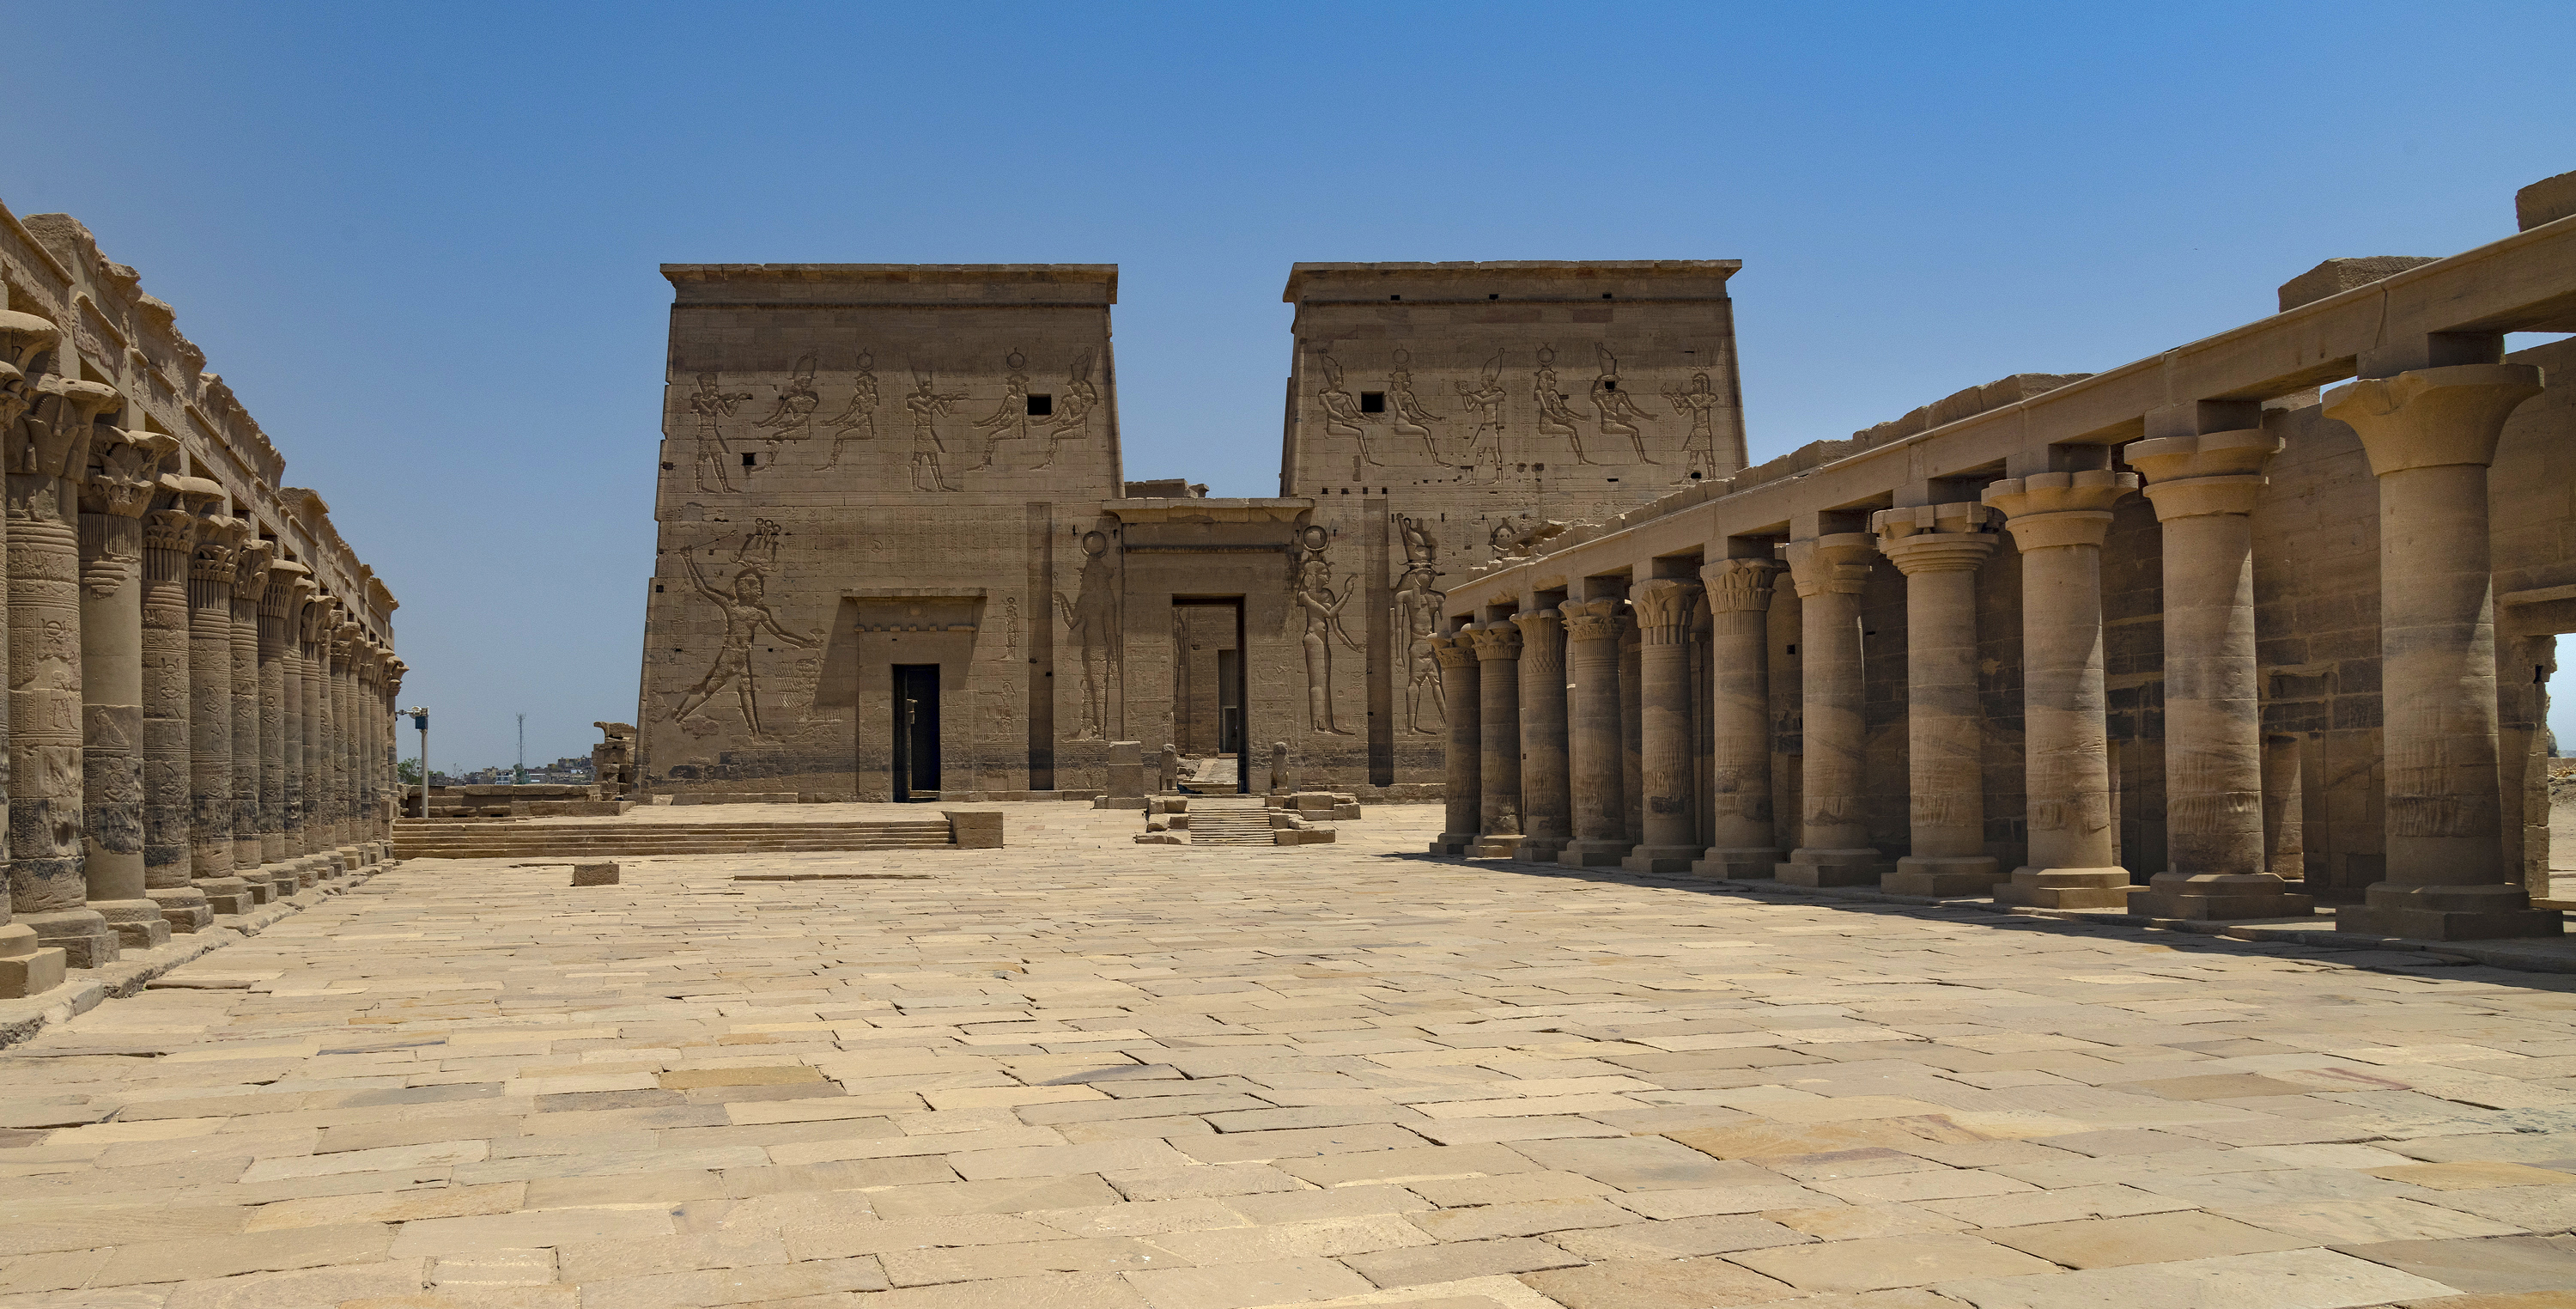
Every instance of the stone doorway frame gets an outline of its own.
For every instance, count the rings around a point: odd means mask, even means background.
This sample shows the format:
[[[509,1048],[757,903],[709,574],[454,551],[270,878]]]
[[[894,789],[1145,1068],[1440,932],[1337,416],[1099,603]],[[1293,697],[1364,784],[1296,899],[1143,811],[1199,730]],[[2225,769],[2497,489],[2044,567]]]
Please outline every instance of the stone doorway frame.
[[[1237,794],[1251,794],[1251,765],[1254,754],[1253,742],[1256,735],[1251,715],[1247,670],[1252,666],[1249,654],[1245,596],[1175,595],[1171,600],[1172,608],[1202,607],[1231,609],[1234,617],[1235,680],[1234,695],[1238,712],[1242,719],[1237,736]],[[1217,697],[1220,717],[1219,728],[1221,740],[1224,690],[1221,684]],[[1175,663],[1186,657],[1187,651],[1175,649]],[[1225,662],[1219,659],[1218,665],[1221,670]]]

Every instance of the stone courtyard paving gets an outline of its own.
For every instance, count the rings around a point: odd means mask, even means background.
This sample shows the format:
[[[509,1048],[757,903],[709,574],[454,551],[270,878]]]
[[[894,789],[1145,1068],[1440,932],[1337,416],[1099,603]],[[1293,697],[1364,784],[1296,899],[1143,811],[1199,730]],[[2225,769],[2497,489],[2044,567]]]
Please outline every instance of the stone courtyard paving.
[[[1132,846],[1136,814],[1013,804],[1008,851],[627,860],[621,886],[571,889],[565,866],[418,860],[0,1055],[0,1306],[804,1306],[1223,1309],[1278,1305],[1408,1305],[1423,1309],[1683,1309],[1778,1302],[1865,1307],[2576,1305],[2576,978],[1963,912],[1757,900],[1668,881],[1416,857],[1440,818],[1434,807],[1378,808],[1331,845],[1244,851]],[[867,879],[735,882],[737,872],[878,873]]]

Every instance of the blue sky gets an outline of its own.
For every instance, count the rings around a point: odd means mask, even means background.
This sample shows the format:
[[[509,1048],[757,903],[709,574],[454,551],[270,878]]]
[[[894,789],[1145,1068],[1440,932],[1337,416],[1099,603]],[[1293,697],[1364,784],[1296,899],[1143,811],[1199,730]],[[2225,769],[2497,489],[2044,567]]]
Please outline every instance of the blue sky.
[[[0,194],[16,212],[71,211],[168,301],[354,543],[397,593],[407,698],[435,707],[440,768],[508,761],[515,713],[526,712],[532,759],[587,751],[593,720],[633,716],[668,290],[658,262],[1118,262],[1120,399],[1129,477],[1188,475],[1222,494],[1273,494],[1289,317],[1278,296],[1292,260],[1733,258],[1748,420],[1757,461],[2014,371],[2096,371],[2270,312],[2274,286],[2330,255],[2447,254],[2511,232],[2514,188],[2573,167],[2575,8],[2563,4],[1767,5],[135,5],[94,1],[22,12],[12,25]],[[2558,730],[2576,741],[2576,694],[2565,695]]]

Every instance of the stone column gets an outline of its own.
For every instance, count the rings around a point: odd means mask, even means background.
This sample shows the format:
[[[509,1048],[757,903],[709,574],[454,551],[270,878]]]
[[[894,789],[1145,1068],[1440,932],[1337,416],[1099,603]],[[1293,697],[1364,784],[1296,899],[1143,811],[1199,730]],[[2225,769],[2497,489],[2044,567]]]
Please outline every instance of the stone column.
[[[1622,611],[1619,680],[1621,705],[1622,835],[1632,849],[1643,841],[1642,711],[1642,644],[1632,604]]]
[[[380,828],[381,840],[385,842],[384,854],[389,860],[394,854],[395,821],[406,813],[404,784],[399,778],[400,726],[400,687],[408,668],[407,663],[389,652],[384,674],[382,708],[378,719],[384,742],[382,752],[390,802],[385,809]]]
[[[1774,872],[1781,882],[1808,887],[1871,885],[1888,870],[1880,853],[1870,845],[1863,800],[1863,757],[1865,750],[1864,664],[1860,628],[1860,599],[1877,546],[1869,533],[1851,532],[1824,535],[1783,547],[1791,577],[1802,603],[1799,653],[1802,672],[1802,786],[1801,844]]]
[[[362,629],[353,621],[344,621],[336,628],[333,641],[332,720],[335,742],[335,850],[343,855],[347,867],[363,866],[357,797],[359,756],[355,672],[361,653]]]
[[[151,507],[161,459],[179,447],[175,436],[99,427],[90,444],[88,475],[79,490],[81,680],[84,722],[82,764],[85,872],[91,909],[102,914],[124,948],[147,949],[167,943],[175,925],[150,895],[144,846],[142,573],[144,548],[142,515]]]
[[[2092,470],[2036,474],[1992,483],[1982,499],[2004,513],[2023,565],[2025,748],[2029,862],[1994,890],[1998,902],[2057,908],[2125,908],[2131,889],[2128,869],[2118,866],[2107,731],[2100,553],[2112,522],[2112,506],[2139,486],[2135,473]]]
[[[1463,633],[1455,635],[1435,635],[1429,639],[1441,671],[1441,697],[1447,728],[1444,831],[1430,844],[1429,853],[1456,858],[1471,853],[1480,823],[1481,795],[1481,757],[1479,667],[1470,638]]]
[[[275,553],[275,543],[256,537],[256,527],[243,520],[251,534],[235,555],[235,576],[230,599],[230,708],[232,716],[232,818],[235,874],[255,883],[270,883],[273,899],[293,892],[293,878],[265,865],[265,850],[258,833],[258,800],[261,772],[261,708],[257,650],[258,606]]]
[[[1620,647],[1627,625],[1621,613],[1623,601],[1608,598],[1569,602],[1559,609],[1565,621],[1571,841],[1557,854],[1558,862],[1572,867],[1616,865],[1634,845],[1626,837],[1621,728]]]
[[[2264,867],[2287,882],[2304,884],[2304,793],[2302,773],[2303,742],[2298,736],[2283,734],[2263,738],[2262,778],[2265,843]]]
[[[1564,622],[1556,608],[1543,608],[1519,612],[1511,619],[1520,631],[1522,656],[1518,665],[1523,833],[1515,858],[1540,862],[1554,861],[1571,838],[1571,798],[1569,792]]]
[[[290,561],[272,560],[257,599],[255,651],[259,697],[259,783],[255,825],[264,864],[296,879],[297,889],[311,885],[310,875],[292,867],[293,853],[287,847],[284,816],[285,763],[287,724],[286,688],[287,615],[302,568]]]
[[[272,885],[234,875],[232,830],[233,800],[231,597],[235,548],[246,529],[220,512],[222,488],[201,479],[187,479],[199,484],[182,494],[198,512],[198,526],[189,571],[190,637],[190,861],[192,878],[218,914],[241,914],[267,899]]]
[[[1467,627],[1479,663],[1482,797],[1479,839],[1471,853],[1479,857],[1510,858],[1517,853],[1521,836],[1521,789],[1518,667],[1521,637],[1511,622],[1497,620]]]
[[[1712,844],[1691,870],[1700,876],[1733,879],[1771,879],[1783,855],[1775,842],[1771,766],[1771,723],[1766,631],[1778,564],[1771,559],[1721,559],[1700,569],[1711,620],[1709,656],[1713,713]]]
[[[352,690],[358,759],[354,806],[357,817],[356,843],[360,845],[363,861],[371,865],[378,857],[382,756],[380,725],[382,721],[381,670],[384,653],[381,647],[362,637]]]
[[[280,677],[280,765],[279,820],[282,857],[296,866],[300,886],[310,886],[318,874],[306,839],[304,806],[304,685],[307,674],[301,640],[302,612],[314,589],[309,569],[296,561],[284,560],[272,565],[269,603],[276,608]],[[270,613],[263,607],[262,648],[265,656]],[[282,587],[283,600],[274,599]]]
[[[54,346],[61,334],[51,322],[30,314],[0,309],[0,339],[7,343],[6,353],[0,353],[0,433],[17,433],[21,419],[37,401],[39,394],[26,375],[36,367],[36,358]],[[14,922],[9,895],[0,893],[0,999],[21,999],[48,991],[64,983],[66,962],[63,948],[43,945],[32,926]],[[0,820],[7,812],[6,769],[0,767]],[[6,735],[8,698],[0,696],[0,735]],[[0,604],[0,644],[6,644],[7,606]]]
[[[2265,854],[2261,712],[2252,579],[2252,512],[2266,479],[2262,470],[2282,445],[2280,438],[2258,428],[2147,439],[2127,445],[2122,457],[2148,479],[2144,491],[2161,521],[2164,652],[2164,744],[2168,869],[2151,876],[2149,890],[2131,899],[2135,911],[2166,918],[2217,919],[2306,915],[2312,904],[2269,871]]]
[[[10,756],[14,791],[9,816],[12,900],[17,923],[33,928],[41,943],[63,949],[69,967],[97,968],[118,958],[118,939],[101,913],[87,906],[83,827],[83,704],[78,486],[85,478],[99,413],[121,401],[117,391],[103,384],[57,378],[55,394],[11,435],[7,457]]]
[[[1630,871],[1653,873],[1686,872],[1702,853],[1692,815],[1692,687],[1688,642],[1700,587],[1696,581],[1660,577],[1634,585],[1629,596],[1640,640],[1640,752],[1642,841],[1620,864]]]
[[[1910,851],[1881,885],[1897,894],[1938,897],[1987,895],[2002,875],[1996,859],[1985,853],[1982,757],[1984,726],[1979,701],[1975,574],[1997,545],[1992,526],[1998,512],[1979,502],[1882,510],[1872,517],[1881,550],[1907,578],[1907,636]]]
[[[2474,364],[2416,370],[2339,387],[2326,396],[2325,414],[2355,429],[2379,485],[2381,661],[2387,880],[2367,887],[2365,905],[2339,907],[2336,924],[2341,931],[2440,940],[2560,934],[2561,914],[2533,908],[2502,853],[2493,590],[2487,478],[2504,422],[2516,406],[2542,389],[2541,369],[2527,365]]]
[[[198,520],[183,506],[179,478],[165,475],[157,481],[154,509],[144,518],[141,611],[141,699],[143,858],[146,893],[176,932],[193,932],[211,924],[214,911],[205,892],[192,882],[190,850],[190,679],[188,569]]]
[[[305,781],[305,842],[307,854],[318,859],[317,873],[328,878],[341,875],[346,870],[333,853],[329,830],[328,800],[330,781],[328,703],[329,661],[325,633],[333,621],[334,602],[317,588],[305,607],[300,632],[303,669]]]

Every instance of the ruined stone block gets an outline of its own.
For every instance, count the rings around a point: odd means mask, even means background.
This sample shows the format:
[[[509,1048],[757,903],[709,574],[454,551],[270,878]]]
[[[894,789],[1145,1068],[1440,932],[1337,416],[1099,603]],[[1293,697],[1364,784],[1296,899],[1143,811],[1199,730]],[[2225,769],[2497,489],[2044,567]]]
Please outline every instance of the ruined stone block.
[[[619,884],[619,865],[613,861],[590,863],[575,863],[570,885],[574,887]]]

